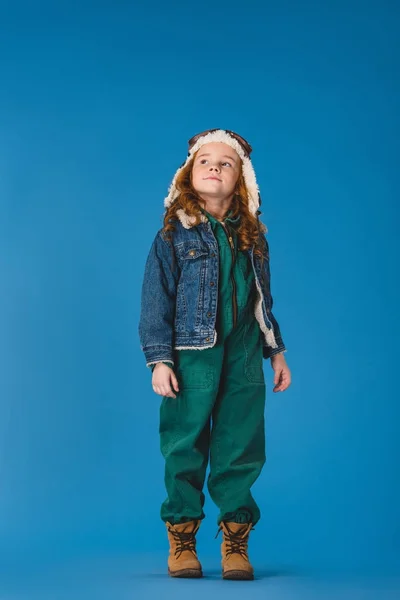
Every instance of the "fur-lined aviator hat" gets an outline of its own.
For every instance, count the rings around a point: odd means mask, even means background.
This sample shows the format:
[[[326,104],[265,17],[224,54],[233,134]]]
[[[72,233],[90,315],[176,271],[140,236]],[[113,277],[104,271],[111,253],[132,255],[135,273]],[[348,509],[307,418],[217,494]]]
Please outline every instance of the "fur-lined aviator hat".
[[[186,159],[177,170],[168,191],[168,195],[164,201],[164,205],[167,209],[180,194],[176,187],[176,181],[179,174],[192,158],[199,148],[205,144],[213,142],[221,142],[226,144],[233,148],[242,160],[242,172],[248,196],[248,204],[250,213],[257,217],[260,232],[267,232],[267,227],[258,220],[258,215],[262,213],[259,209],[261,202],[261,198],[254,169],[250,157],[252,148],[246,140],[235,132],[224,129],[210,129],[193,136],[188,142],[189,150]],[[182,209],[178,209],[176,213],[182,225],[187,229],[191,228],[194,224],[195,218],[189,215]],[[201,221],[206,222],[208,218],[203,214],[200,215]]]

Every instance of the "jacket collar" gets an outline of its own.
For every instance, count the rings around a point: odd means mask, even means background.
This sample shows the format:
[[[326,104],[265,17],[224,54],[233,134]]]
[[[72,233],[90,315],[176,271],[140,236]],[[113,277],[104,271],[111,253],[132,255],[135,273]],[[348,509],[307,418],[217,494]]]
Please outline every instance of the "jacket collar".
[[[194,226],[194,217],[190,216],[182,209],[179,209],[175,212],[178,218],[182,225],[185,229],[189,229]],[[219,222],[216,218],[207,211],[200,206],[201,215],[200,216],[201,222],[205,223],[210,222],[213,227],[216,223]],[[230,209],[227,216],[225,217],[224,222],[226,221],[230,222],[233,226],[237,225],[240,220],[240,214],[235,218],[231,218],[232,210]]]
[[[227,216],[223,219],[223,223],[228,222],[234,227],[237,225],[240,220],[240,215],[234,218],[232,218],[232,209],[229,209]],[[217,223],[222,222],[217,219],[210,213],[201,207],[200,208],[201,212],[206,215],[211,223],[211,225],[213,229],[216,227]]]

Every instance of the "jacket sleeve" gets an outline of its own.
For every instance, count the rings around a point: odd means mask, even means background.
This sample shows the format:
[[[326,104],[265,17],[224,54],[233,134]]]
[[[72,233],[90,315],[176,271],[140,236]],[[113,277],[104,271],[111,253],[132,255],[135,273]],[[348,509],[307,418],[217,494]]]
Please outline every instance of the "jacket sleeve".
[[[268,311],[267,310],[268,317],[272,324],[274,332],[275,340],[277,344],[277,348],[272,348],[264,344],[263,349],[263,358],[267,359],[277,354],[282,353],[287,351],[283,341],[281,333],[279,324],[272,311],[273,303],[273,297],[271,291],[271,274],[270,270],[269,249],[269,245],[267,239],[263,235],[266,246],[265,247],[267,254],[268,258],[266,261],[267,278],[268,286],[267,292],[268,291],[270,298],[270,307]]]
[[[144,353],[147,367],[158,362],[168,362],[174,365],[173,352],[174,323],[176,306],[176,298],[178,279],[178,269],[175,262],[175,268],[172,270],[172,249],[171,242],[162,236],[162,230],[158,230],[151,246],[145,265],[141,294],[141,300],[140,317],[138,329],[141,349]]]

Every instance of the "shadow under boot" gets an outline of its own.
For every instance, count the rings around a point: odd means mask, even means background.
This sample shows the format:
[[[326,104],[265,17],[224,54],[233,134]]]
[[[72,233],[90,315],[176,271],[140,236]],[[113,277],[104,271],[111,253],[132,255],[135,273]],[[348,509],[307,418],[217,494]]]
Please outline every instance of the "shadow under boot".
[[[166,524],[170,546],[168,561],[168,574],[173,577],[180,577],[197,578],[203,576],[202,567],[198,559],[196,551],[196,540],[195,536],[201,524],[201,520],[194,520],[185,523],[181,523],[173,525],[167,521]]]
[[[223,540],[221,545],[222,563],[222,575],[223,579],[250,580],[254,580],[254,571],[252,566],[249,561],[248,554],[248,541],[250,530],[252,530],[252,523],[246,523],[226,522],[222,521],[218,530],[216,538],[221,530],[223,531]]]

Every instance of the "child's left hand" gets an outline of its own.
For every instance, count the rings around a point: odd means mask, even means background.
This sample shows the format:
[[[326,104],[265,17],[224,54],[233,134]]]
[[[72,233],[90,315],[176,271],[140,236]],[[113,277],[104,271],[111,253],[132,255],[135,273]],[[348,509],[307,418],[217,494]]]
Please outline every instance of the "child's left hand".
[[[274,371],[274,381],[275,387],[273,388],[273,392],[279,392],[283,391],[287,389],[291,383],[291,374],[289,369],[286,363],[283,353],[279,354],[271,356],[271,366]]]

